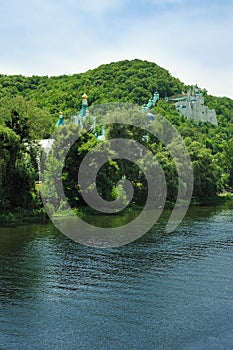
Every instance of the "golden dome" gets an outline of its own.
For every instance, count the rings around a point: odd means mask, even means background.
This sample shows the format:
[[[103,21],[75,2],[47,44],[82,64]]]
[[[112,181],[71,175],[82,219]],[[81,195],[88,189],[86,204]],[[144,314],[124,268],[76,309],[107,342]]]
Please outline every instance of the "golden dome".
[[[82,96],[83,99],[87,99],[88,98],[87,94],[84,93]]]

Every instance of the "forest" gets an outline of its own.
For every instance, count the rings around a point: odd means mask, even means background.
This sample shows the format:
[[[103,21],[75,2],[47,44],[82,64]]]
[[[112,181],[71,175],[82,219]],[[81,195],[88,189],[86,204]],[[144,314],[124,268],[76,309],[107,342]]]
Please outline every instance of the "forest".
[[[90,106],[114,102],[134,103],[141,107],[158,90],[160,99],[151,111],[154,115],[166,118],[176,129],[183,139],[191,158],[194,176],[193,201],[207,201],[224,192],[232,193],[233,186],[233,102],[230,98],[212,96],[203,88],[205,103],[210,109],[215,109],[217,115],[218,127],[208,123],[194,122],[179,114],[172,103],[168,103],[163,99],[191,88],[176,78],[172,77],[168,71],[151,62],[136,59],[130,61],[126,60],[100,66],[85,73],[50,77],[46,76],[37,76],[27,77],[20,75],[0,75],[0,215],[24,210],[26,212],[34,211],[43,213],[43,207],[38,189],[35,184],[39,179],[38,156],[40,152],[40,147],[37,141],[41,139],[49,138],[54,131],[55,124],[61,110],[66,123],[64,127],[57,128],[56,132],[60,143],[60,151],[64,141],[75,126],[71,126],[70,122],[75,114],[80,110],[82,101],[81,97],[84,91],[89,95],[88,102]],[[137,166],[125,160],[114,160],[107,163],[98,174],[97,183],[98,191],[103,198],[111,201],[120,195],[124,201],[124,190],[116,187],[116,183],[124,176],[132,182],[134,189],[133,203],[139,206],[144,205],[147,194],[147,182]],[[176,165],[167,148],[162,145],[160,141],[150,135],[149,140],[143,141],[139,130],[123,127],[114,128],[109,126],[106,133],[105,147],[109,148],[108,139],[115,137],[135,138],[155,153],[158,160],[165,174],[167,185],[167,201],[174,202],[177,194],[177,172]],[[78,168],[83,158],[98,142],[93,133],[87,132],[81,136],[68,152],[63,170],[62,178],[66,197],[72,208],[84,207],[85,203],[79,188],[74,170]],[[52,166],[56,172],[56,157],[58,150],[56,145],[49,156],[55,158]],[[53,209],[57,209],[63,205],[58,201]],[[153,120],[150,127],[153,128]]]

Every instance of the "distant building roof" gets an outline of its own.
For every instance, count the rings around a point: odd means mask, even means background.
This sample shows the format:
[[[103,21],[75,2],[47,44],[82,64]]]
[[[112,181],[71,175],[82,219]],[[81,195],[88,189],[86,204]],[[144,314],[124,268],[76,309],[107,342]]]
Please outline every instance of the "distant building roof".
[[[167,99],[170,100],[174,101],[178,100],[182,100],[187,98],[187,94],[176,94],[171,96]]]

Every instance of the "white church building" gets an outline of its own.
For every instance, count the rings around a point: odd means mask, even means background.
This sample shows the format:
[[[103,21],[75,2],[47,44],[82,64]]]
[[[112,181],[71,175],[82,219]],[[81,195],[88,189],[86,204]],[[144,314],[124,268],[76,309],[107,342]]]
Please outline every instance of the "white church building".
[[[176,109],[179,113],[180,114],[185,116],[189,119],[191,119],[195,121],[208,122],[216,126],[218,125],[216,114],[215,110],[212,110],[208,108],[208,107],[204,105],[204,98],[201,89],[199,89],[197,85],[188,91],[187,95],[184,96],[179,98],[174,99],[175,101],[176,99],[175,105]],[[173,99],[169,99],[170,101],[173,100]]]

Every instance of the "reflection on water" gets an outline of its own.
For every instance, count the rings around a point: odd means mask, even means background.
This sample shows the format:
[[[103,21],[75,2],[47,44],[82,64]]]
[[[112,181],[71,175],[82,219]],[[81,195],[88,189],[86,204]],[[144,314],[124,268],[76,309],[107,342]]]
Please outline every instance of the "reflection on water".
[[[232,209],[199,207],[190,209],[183,223],[173,233],[165,234],[165,228],[170,212],[165,212],[159,221],[150,232],[135,242],[123,247],[107,249],[96,249],[76,244],[55,230],[52,225],[34,225],[10,228],[0,228],[0,349],[102,349],[212,349],[233,349],[233,279],[232,274],[233,242]],[[95,222],[103,219],[94,217]]]

